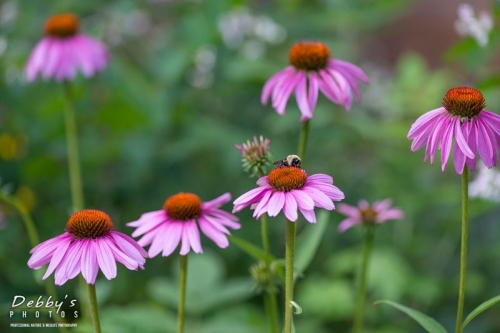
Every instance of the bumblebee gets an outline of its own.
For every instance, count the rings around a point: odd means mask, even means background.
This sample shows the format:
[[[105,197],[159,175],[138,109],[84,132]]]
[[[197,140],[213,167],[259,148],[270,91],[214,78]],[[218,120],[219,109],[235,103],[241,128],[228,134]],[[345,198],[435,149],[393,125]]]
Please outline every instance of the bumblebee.
[[[276,168],[285,167],[285,166],[290,167],[295,167],[300,169],[301,167],[301,160],[299,156],[295,155],[288,155],[286,158],[275,162],[273,164]]]

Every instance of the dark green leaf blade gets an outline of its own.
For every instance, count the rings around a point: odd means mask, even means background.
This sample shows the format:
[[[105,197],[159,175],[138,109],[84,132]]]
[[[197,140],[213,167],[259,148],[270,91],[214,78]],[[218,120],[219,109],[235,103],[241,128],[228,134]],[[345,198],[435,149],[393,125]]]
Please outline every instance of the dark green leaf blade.
[[[418,311],[399,304],[391,301],[383,300],[381,301],[377,301],[373,304],[386,304],[390,305],[399,310],[405,313],[412,318],[422,326],[427,332],[432,333],[447,333],[444,327],[440,324],[434,319]]]
[[[228,235],[228,238],[230,241],[232,243],[251,256],[258,260],[260,260],[266,262],[267,260],[271,261],[275,260],[275,258],[271,256],[268,259],[263,250],[252,244],[247,241],[232,235]]]
[[[464,329],[469,322],[478,315],[497,303],[500,302],[500,295],[498,295],[484,302],[477,307],[467,316],[462,325],[462,329]]]

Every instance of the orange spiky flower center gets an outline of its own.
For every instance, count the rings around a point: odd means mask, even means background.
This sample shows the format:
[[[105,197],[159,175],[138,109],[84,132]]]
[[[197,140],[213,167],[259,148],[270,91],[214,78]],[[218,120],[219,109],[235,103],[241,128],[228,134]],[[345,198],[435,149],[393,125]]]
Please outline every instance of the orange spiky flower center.
[[[180,220],[184,221],[196,218],[201,214],[201,206],[202,202],[198,196],[194,194],[190,193],[179,193],[168,198],[165,202],[163,207],[169,217],[176,220]]]
[[[309,42],[305,41],[303,42],[299,42],[293,45],[289,52],[289,60],[291,65],[298,69],[309,70],[318,70],[326,67],[327,64],[330,57],[330,51],[328,47],[324,44],[319,42]]]
[[[268,182],[271,186],[275,191],[288,192],[294,189],[299,189],[303,187],[307,180],[307,173],[302,169],[296,167],[282,166],[284,167],[275,168],[270,171],[268,175]]]
[[[112,230],[114,225],[109,215],[99,210],[89,209],[85,209],[72,214],[69,219],[66,226],[66,231],[68,232],[78,239],[91,238],[95,239],[99,237],[104,236]]]
[[[457,87],[449,90],[443,99],[443,105],[446,110],[451,114],[457,116],[471,118],[477,116],[486,106],[484,97],[480,91],[476,89],[468,87]]]
[[[373,207],[369,207],[365,209],[362,209],[361,212],[361,217],[364,223],[371,223],[375,222],[375,220],[378,214],[379,213],[372,208]]]
[[[51,17],[46,21],[44,30],[46,35],[63,38],[70,37],[74,35],[78,32],[79,26],[79,20],[74,14],[70,13],[65,13],[57,15]]]

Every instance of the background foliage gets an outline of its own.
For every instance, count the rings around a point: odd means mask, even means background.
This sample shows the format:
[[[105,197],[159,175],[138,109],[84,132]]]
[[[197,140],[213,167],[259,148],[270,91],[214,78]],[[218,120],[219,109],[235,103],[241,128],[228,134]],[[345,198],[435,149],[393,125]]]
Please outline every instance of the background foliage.
[[[73,11],[82,18],[82,30],[103,40],[110,48],[111,60],[107,70],[89,80],[79,78],[73,85],[76,95],[82,166],[87,207],[104,210],[112,216],[117,230],[131,234],[125,223],[137,219],[143,212],[159,209],[167,197],[180,191],[197,192],[204,201],[231,191],[233,199],[254,186],[254,181],[241,171],[240,154],[233,146],[259,134],[271,139],[271,151],[276,160],[295,152],[300,128],[298,107],[292,98],[283,117],[259,103],[261,88],[268,77],[286,65],[288,48],[298,40],[319,40],[329,45],[334,56],[360,65],[369,75],[372,84],[362,87],[363,102],[355,104],[349,114],[321,97],[314,115],[304,167],[311,173],[329,173],[346,195],[345,203],[355,204],[362,197],[370,201],[390,197],[406,214],[406,219],[379,227],[370,270],[366,333],[422,332],[412,320],[388,307],[371,305],[372,300],[392,299],[431,315],[450,329],[454,326],[459,258],[460,180],[450,167],[442,174],[438,165],[422,164],[423,152],[411,153],[406,135],[414,119],[439,105],[444,94],[452,86],[471,85],[482,88],[490,110],[499,112],[498,81],[493,59],[499,45],[496,31],[489,46],[480,49],[472,39],[446,41],[450,46],[447,52],[430,57],[403,45],[394,63],[372,60],[374,41],[417,4],[406,0],[264,1],[187,1],[151,0],[140,2],[130,0],[70,2],[62,1],[37,2],[22,0],[0,2],[0,175],[4,190],[19,198],[32,213],[43,241],[64,231],[70,205],[64,132],[62,87],[53,82],[26,83],[21,72],[31,49],[41,37],[45,19],[56,12]],[[265,332],[265,319],[261,300],[248,272],[254,260],[233,245],[222,251],[204,239],[205,255],[191,255],[187,305],[189,332]],[[345,332],[350,330],[361,244],[359,229],[340,234],[335,230],[342,215],[333,212],[316,254],[296,288],[296,300],[305,311],[294,319],[298,332]],[[120,266],[117,279],[107,282],[101,274],[97,284],[104,332],[175,332],[177,257],[149,259],[143,272],[131,272]],[[470,245],[465,313],[486,299],[500,293],[499,205],[476,199],[471,202]],[[16,212],[4,204],[0,209],[5,216],[0,233],[0,331],[8,331],[7,311],[14,295],[43,295],[40,273],[27,268],[30,246],[23,226]],[[468,327],[468,332],[499,332],[500,326],[499,307],[488,310]],[[234,235],[260,245],[260,226],[248,210],[239,214],[243,227]],[[283,220],[277,217],[271,224],[272,251],[278,258],[284,254]],[[76,293],[76,283],[72,281],[57,289],[60,295]],[[299,219],[299,230],[315,227]],[[446,8],[455,15],[456,5]]]

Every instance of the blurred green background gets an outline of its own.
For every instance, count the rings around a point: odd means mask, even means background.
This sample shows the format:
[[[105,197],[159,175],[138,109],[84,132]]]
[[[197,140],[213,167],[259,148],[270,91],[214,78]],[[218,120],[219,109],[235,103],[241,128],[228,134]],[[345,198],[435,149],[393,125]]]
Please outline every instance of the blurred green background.
[[[70,210],[70,202],[63,115],[63,88],[55,82],[26,83],[21,74],[29,53],[40,38],[45,20],[55,13],[71,11],[81,17],[82,30],[106,42],[112,56],[107,70],[88,80],[80,76],[74,83],[86,207],[104,210],[114,219],[115,229],[130,235],[133,229],[124,226],[145,212],[159,209],[167,197],[180,191],[196,192],[205,201],[230,191],[234,199],[255,186],[255,181],[243,173],[236,145],[259,134],[271,139],[271,151],[276,160],[296,152],[301,125],[295,98],[290,99],[285,116],[279,117],[271,107],[260,105],[260,93],[265,80],[287,65],[289,47],[299,40],[320,40],[330,47],[333,56],[357,64],[366,72],[372,83],[361,87],[362,103],[355,103],[349,113],[321,97],[313,117],[304,168],[310,173],[332,174],[336,184],[346,195],[345,203],[354,204],[362,198],[372,201],[389,197],[407,214],[405,220],[385,223],[377,232],[370,271],[365,333],[424,332],[415,322],[390,307],[371,303],[382,298],[397,301],[431,315],[451,331],[455,321],[458,282],[460,225],[460,178],[449,164],[444,174],[438,165],[423,164],[423,151],[412,153],[406,135],[416,117],[439,106],[447,89],[466,84],[482,88],[490,111],[499,112],[498,32],[492,31],[490,43],[482,49],[470,38],[460,39],[453,28],[458,2],[389,0],[239,1],[222,0],[198,1],[153,0],[141,1],[10,1],[0,1],[0,175],[3,192],[19,199],[31,212],[43,241],[63,232]],[[222,251],[204,238],[204,255],[190,255],[187,308],[189,333],[267,332],[262,300],[248,272],[255,260],[233,245]],[[361,246],[361,232],[357,228],[340,235],[335,229],[343,216],[333,211],[317,252],[303,277],[297,281],[295,299],[304,312],[294,318],[297,332],[348,332],[351,326]],[[119,265],[117,278],[108,282],[100,273],[97,286],[104,332],[175,332],[178,257],[148,259],[145,271],[132,272]],[[466,314],[486,299],[500,294],[499,208],[497,203],[473,198],[470,205],[470,227]],[[0,228],[0,331],[9,332],[7,311],[15,294],[37,297],[46,293],[40,280],[45,268],[36,273],[26,266],[31,246],[19,215],[9,205],[1,204]],[[500,305],[490,309],[470,324],[465,332],[500,333]],[[243,227],[233,234],[260,246],[260,226],[248,209],[238,214]],[[284,256],[284,221],[281,215],[270,222],[273,255]],[[78,297],[76,280],[57,288],[59,294]],[[316,227],[300,219],[299,232]],[[477,6],[491,11],[489,1],[478,1]],[[89,329],[83,323],[74,332]]]

